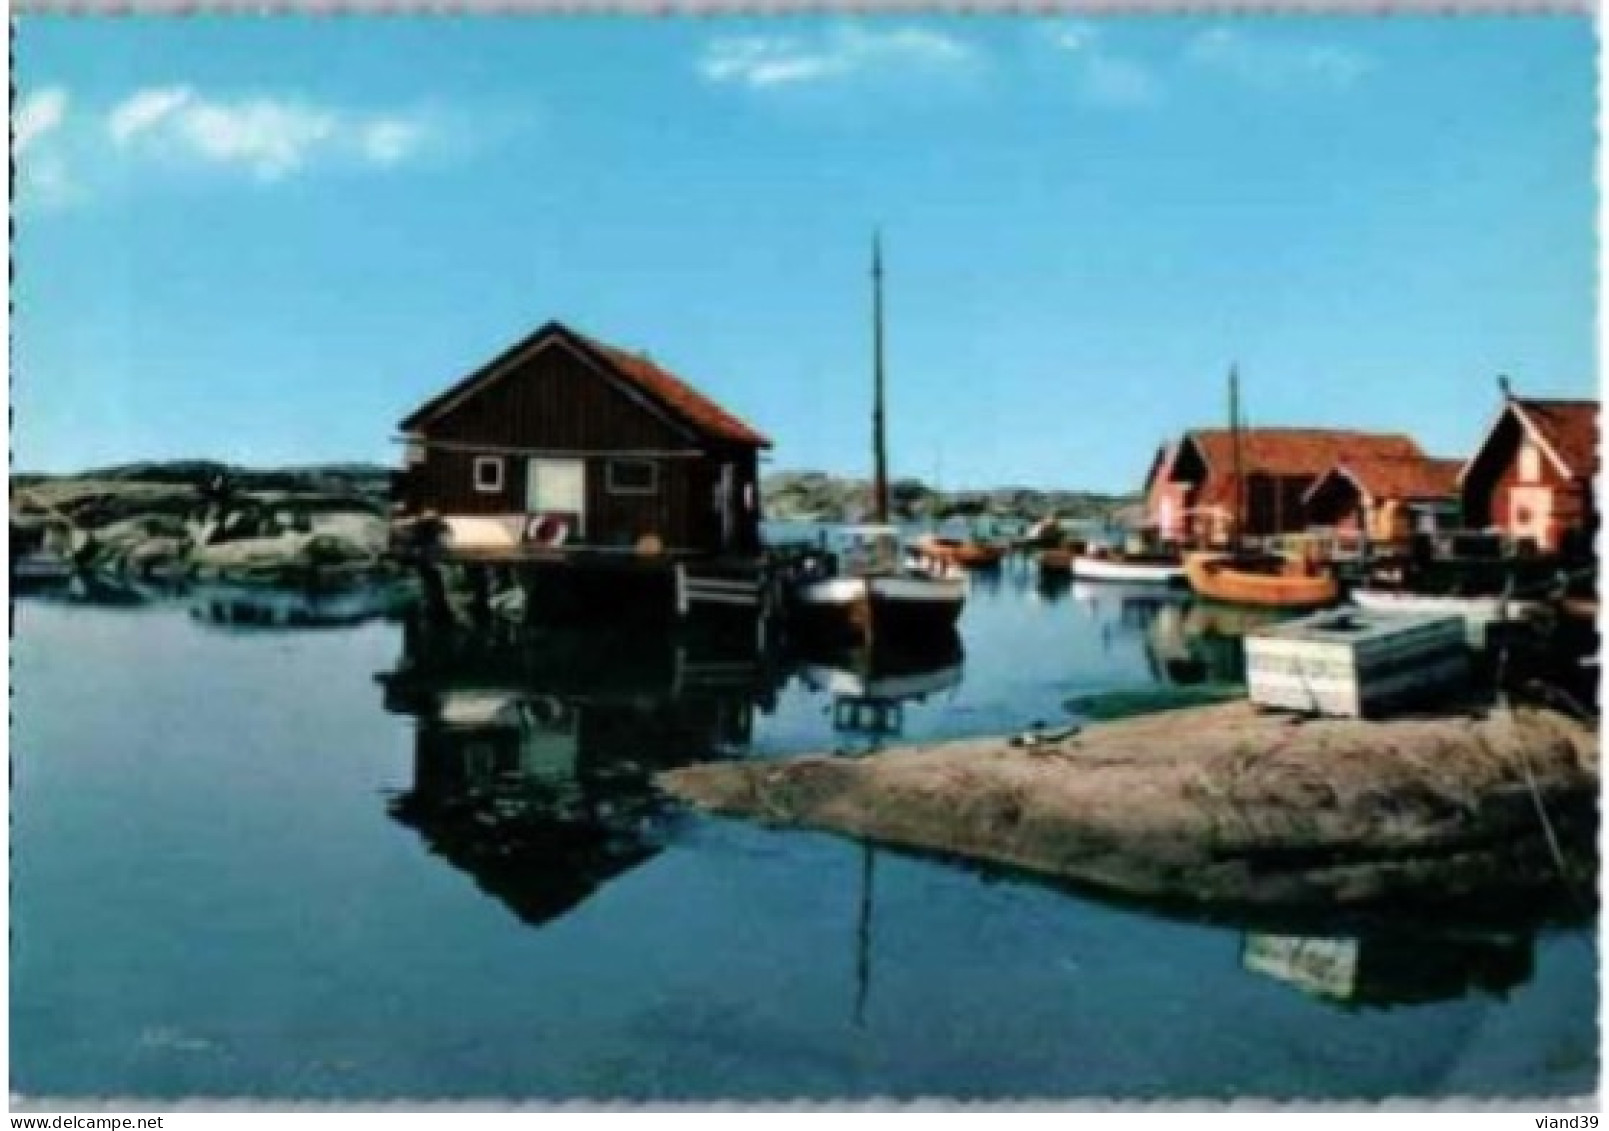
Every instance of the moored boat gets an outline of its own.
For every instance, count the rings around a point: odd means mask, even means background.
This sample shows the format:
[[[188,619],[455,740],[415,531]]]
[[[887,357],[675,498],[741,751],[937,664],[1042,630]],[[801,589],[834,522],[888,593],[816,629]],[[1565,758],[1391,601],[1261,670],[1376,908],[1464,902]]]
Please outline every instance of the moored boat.
[[[1521,620],[1540,607],[1542,602],[1530,600],[1517,600],[1501,595],[1445,595],[1379,588],[1362,587],[1353,590],[1348,597],[1352,603],[1368,611],[1408,614],[1435,614],[1462,617],[1466,623],[1469,643],[1474,647],[1485,647],[1487,628],[1492,624]]]
[[[1316,609],[1335,604],[1339,597],[1339,585],[1332,573],[1302,560],[1277,556],[1253,557],[1228,553],[1200,552],[1185,556],[1184,567],[1190,587],[1198,596],[1222,603],[1285,609]]]
[[[1006,547],[992,543],[929,535],[916,540],[910,548],[910,554],[925,565],[932,563],[949,565],[965,569],[991,568],[999,565],[1006,552]]]
[[[848,640],[873,647],[918,644],[953,633],[966,597],[966,582],[947,562],[935,561],[915,570],[906,563],[899,530],[890,524],[883,409],[882,276],[880,245],[873,243],[874,399],[872,419],[875,525],[847,528],[849,546],[814,563],[818,568],[794,580],[787,600],[795,632],[808,639]]]
[[[1243,548],[1242,536],[1246,528],[1245,482],[1240,455],[1240,420],[1237,370],[1232,367],[1229,378],[1229,420],[1233,443],[1233,480],[1235,487],[1232,547],[1226,551],[1201,551],[1185,554],[1183,566],[1190,588],[1199,596],[1219,603],[1291,610],[1315,610],[1335,604],[1340,597],[1340,583],[1331,569],[1300,555],[1251,552]]]
[[[1160,585],[1183,585],[1186,580],[1183,562],[1176,555],[1156,554],[1129,555],[1125,554],[1082,554],[1071,557],[1070,567],[1071,575],[1082,580],[1119,582]]]
[[[966,599],[966,583],[964,577],[916,573],[899,568],[898,532],[892,527],[857,527],[844,532],[854,545],[833,557],[828,572],[822,576],[802,579],[793,586],[790,605],[795,632],[808,639],[862,642],[876,644],[935,639],[953,633]]]
[[[1079,551],[1073,546],[1056,546],[1040,550],[1036,559],[1039,572],[1043,575],[1054,576],[1070,576],[1072,561]]]

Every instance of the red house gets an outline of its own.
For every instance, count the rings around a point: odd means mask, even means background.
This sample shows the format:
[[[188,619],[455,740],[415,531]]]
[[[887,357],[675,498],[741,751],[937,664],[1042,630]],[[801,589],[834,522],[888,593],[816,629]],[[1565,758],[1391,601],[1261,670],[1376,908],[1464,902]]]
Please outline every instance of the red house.
[[[1309,524],[1304,498],[1320,477],[1341,462],[1422,461],[1427,457],[1410,437],[1340,430],[1293,428],[1243,429],[1239,439],[1239,461],[1244,488],[1244,535],[1253,537],[1298,532]],[[1229,430],[1188,431],[1178,442],[1160,448],[1146,480],[1148,522],[1165,541],[1223,543],[1232,536],[1239,493],[1234,435]]]
[[[1376,542],[1390,543],[1407,541],[1411,535],[1457,525],[1459,505],[1458,477],[1464,462],[1460,460],[1355,458],[1335,464],[1318,480],[1303,499],[1310,526],[1361,534]]]
[[[1585,541],[1588,548],[1599,523],[1593,482],[1598,468],[1598,402],[1515,397],[1503,381],[1503,405],[1481,445],[1459,474],[1466,525],[1499,530],[1516,540],[1532,542],[1540,551],[1561,551]]]
[[[417,408],[399,424],[407,454],[398,494],[405,513],[477,518],[459,528],[516,545],[537,541],[581,549],[654,548],[668,555],[750,553],[760,546],[757,453],[771,444],[766,437],[653,361],[550,322]]]

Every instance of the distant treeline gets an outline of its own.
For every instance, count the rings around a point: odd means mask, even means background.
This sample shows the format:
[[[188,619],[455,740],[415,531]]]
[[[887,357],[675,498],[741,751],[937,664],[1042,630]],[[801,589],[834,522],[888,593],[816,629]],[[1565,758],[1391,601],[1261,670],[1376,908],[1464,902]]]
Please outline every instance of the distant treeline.
[[[282,491],[303,493],[344,494],[380,498],[389,495],[393,469],[370,463],[334,463],[276,468],[248,468],[207,459],[139,462],[68,473],[15,472],[10,476],[13,489],[64,480],[205,487],[222,477],[232,488],[244,491]]]
[[[939,491],[916,479],[904,478],[890,482],[890,504],[896,518],[915,520],[975,517],[1034,519],[1055,515],[1066,521],[1121,519],[1125,511],[1138,505],[1138,496],[1105,494],[1074,490],[1045,490],[1016,487]],[[766,476],[761,483],[766,517],[781,520],[845,521],[863,517],[873,510],[870,480],[840,477],[817,471],[783,471]]]

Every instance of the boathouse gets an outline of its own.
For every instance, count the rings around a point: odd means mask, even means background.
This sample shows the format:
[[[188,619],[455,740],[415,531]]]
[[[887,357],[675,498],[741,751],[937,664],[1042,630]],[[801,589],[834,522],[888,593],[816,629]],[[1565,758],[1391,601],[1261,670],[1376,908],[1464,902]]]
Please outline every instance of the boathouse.
[[[1236,512],[1243,509],[1244,525],[1240,535],[1258,537],[1298,532],[1310,525],[1305,500],[1317,481],[1338,464],[1389,461],[1423,461],[1426,457],[1416,442],[1407,436],[1341,430],[1298,428],[1258,428],[1241,430],[1238,441],[1230,430],[1204,429],[1188,431],[1177,442],[1161,446],[1153,462],[1145,486],[1149,523],[1164,541],[1221,544],[1233,536]]]
[[[1544,552],[1591,552],[1591,540],[1599,524],[1593,483],[1598,467],[1598,405],[1597,401],[1526,398],[1514,396],[1506,381],[1501,383],[1503,404],[1479,448],[1460,472],[1459,481],[1467,526],[1496,530]]]
[[[1464,461],[1445,459],[1388,459],[1364,457],[1337,462],[1316,481],[1303,498],[1310,528],[1319,528],[1366,537],[1370,542],[1392,544],[1405,542],[1415,534],[1426,534],[1459,526],[1459,496],[1458,477]]]
[[[399,493],[404,512],[483,520],[456,524],[460,540],[584,550],[652,549],[669,556],[756,553],[759,547],[758,455],[770,440],[648,357],[605,344],[551,321],[416,409],[399,424],[406,452]]]

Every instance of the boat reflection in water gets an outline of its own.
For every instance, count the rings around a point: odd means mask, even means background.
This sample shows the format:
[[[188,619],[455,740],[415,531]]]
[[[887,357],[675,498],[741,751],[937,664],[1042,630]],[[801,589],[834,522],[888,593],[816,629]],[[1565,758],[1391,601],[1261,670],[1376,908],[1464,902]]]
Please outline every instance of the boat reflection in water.
[[[1294,614],[1273,610],[1233,607],[1191,599],[1179,604],[1157,608],[1146,624],[1146,646],[1152,672],[1159,681],[1175,685],[1244,684],[1246,676],[1244,649],[1245,636],[1259,628],[1288,619]]]
[[[607,881],[658,854],[674,830],[680,810],[652,786],[655,773],[675,766],[739,755],[749,747],[755,709],[773,706],[778,677],[754,640],[699,639],[639,631],[611,633],[527,629],[469,630],[411,619],[405,624],[403,654],[395,671],[380,675],[386,709],[416,719],[413,784],[390,802],[390,814],[529,924],[541,924],[570,910]]]
[[[903,732],[905,705],[956,689],[962,681],[964,654],[960,636],[952,631],[917,650],[889,651],[859,648],[828,652],[806,652],[797,658],[797,673],[802,684],[811,691],[830,696],[834,733],[841,753],[869,753]]]
[[[838,753],[854,756],[870,754],[904,733],[904,705],[955,690],[962,683],[964,652],[959,634],[952,632],[915,651],[893,652],[861,649],[799,656],[798,677],[808,689],[831,696],[832,723]],[[858,1028],[865,1028],[871,981],[872,939],[876,849],[863,840],[854,932],[855,988],[851,1022]]]
[[[1241,965],[1247,971],[1281,981],[1317,999],[1349,1007],[1384,1007],[1454,1000],[1478,991],[1499,998],[1530,980],[1534,967],[1534,937],[1528,932],[1440,932],[1425,930],[1324,937],[1248,932],[1242,936]]]

